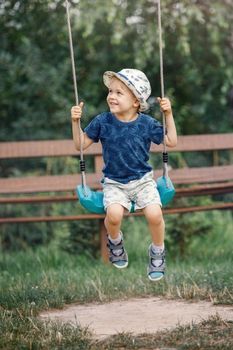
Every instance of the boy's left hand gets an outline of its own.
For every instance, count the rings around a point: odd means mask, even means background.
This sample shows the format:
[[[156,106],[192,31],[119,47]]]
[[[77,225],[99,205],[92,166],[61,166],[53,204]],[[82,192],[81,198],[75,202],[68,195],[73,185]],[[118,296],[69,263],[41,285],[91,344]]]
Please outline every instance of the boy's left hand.
[[[161,111],[165,113],[165,115],[170,115],[168,114],[172,113],[171,103],[169,99],[165,97],[166,98],[161,98],[159,97],[157,98],[160,105]]]

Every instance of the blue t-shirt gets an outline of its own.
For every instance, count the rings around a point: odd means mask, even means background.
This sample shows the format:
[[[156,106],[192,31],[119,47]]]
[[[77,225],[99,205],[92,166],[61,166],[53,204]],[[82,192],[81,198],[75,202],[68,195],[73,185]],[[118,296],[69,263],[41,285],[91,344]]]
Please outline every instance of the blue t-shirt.
[[[152,142],[159,144],[163,141],[163,128],[161,124],[151,116],[139,113],[138,118],[136,120],[129,122],[123,122],[119,120],[110,112],[104,112],[94,118],[84,130],[89,138],[96,142],[101,141],[103,150],[104,167],[103,170],[104,176],[124,184],[130,181],[139,179],[144,176],[147,172],[151,171],[152,167],[148,164],[150,147]]]

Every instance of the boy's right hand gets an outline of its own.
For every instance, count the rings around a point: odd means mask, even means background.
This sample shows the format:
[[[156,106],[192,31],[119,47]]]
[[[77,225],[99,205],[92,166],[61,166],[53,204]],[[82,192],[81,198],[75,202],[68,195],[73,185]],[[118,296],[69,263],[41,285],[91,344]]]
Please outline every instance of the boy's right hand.
[[[79,105],[75,106],[74,105],[71,109],[71,115],[72,121],[77,121],[81,118],[82,114],[82,111],[84,103],[82,101]]]

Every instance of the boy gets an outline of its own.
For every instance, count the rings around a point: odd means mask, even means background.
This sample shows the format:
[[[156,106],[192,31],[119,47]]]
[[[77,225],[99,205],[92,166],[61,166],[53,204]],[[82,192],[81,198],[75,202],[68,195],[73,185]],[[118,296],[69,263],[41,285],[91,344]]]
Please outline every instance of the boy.
[[[81,134],[81,140],[84,150],[94,142],[102,141],[104,165],[103,171],[104,177],[103,181],[104,203],[106,211],[105,225],[108,233],[109,260],[117,268],[125,268],[128,264],[128,256],[123,244],[123,238],[120,228],[125,208],[129,211],[133,201],[136,209],[141,209],[146,217],[151,235],[152,242],[149,248],[149,255],[148,276],[150,280],[157,281],[164,277],[165,270],[164,225],[160,197],[154,180],[152,168],[148,163],[151,142],[158,144],[164,141],[168,147],[174,147],[177,143],[177,135],[170,102],[167,98],[158,98],[160,106],[166,117],[166,133],[165,140],[163,140],[163,127],[158,121],[142,112],[148,109],[147,100],[151,93],[150,83],[144,73],[135,69],[123,69],[117,73],[109,71],[105,72],[103,76],[104,83],[108,88],[107,103],[111,112],[104,112],[94,118]],[[83,104],[82,102],[77,106],[72,107],[71,112],[73,137],[76,148],[80,149],[80,143],[77,120],[81,117]]]

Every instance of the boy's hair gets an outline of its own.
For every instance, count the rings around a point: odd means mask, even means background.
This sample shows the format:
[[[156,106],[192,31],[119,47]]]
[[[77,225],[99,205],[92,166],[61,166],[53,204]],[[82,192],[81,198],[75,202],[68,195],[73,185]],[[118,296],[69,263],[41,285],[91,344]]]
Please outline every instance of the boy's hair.
[[[149,81],[145,74],[141,71],[136,69],[132,69],[126,68],[128,69],[123,69],[117,73],[112,71],[106,71],[103,76],[103,80],[105,85],[109,88],[111,80],[114,76],[115,77],[122,81],[133,93],[139,102],[140,104],[139,111],[146,111],[149,107],[147,102],[146,102],[149,97],[151,93],[151,86]]]

